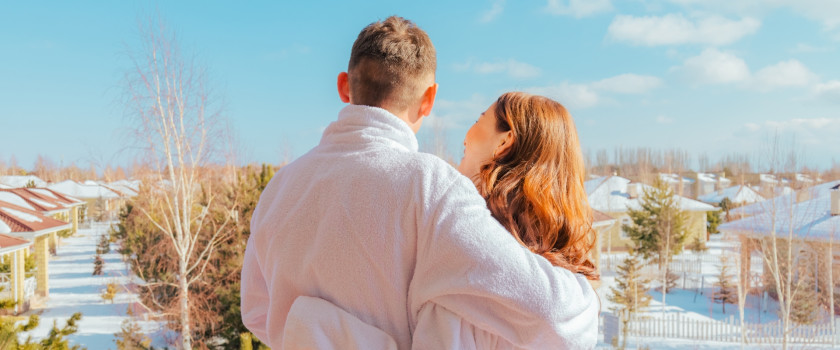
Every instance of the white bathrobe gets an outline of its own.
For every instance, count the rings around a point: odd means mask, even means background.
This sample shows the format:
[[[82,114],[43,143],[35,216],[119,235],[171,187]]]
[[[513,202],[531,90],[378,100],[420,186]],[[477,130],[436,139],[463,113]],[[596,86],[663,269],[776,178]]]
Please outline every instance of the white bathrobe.
[[[364,323],[389,335],[400,349],[463,348],[465,341],[531,349],[592,348],[596,343],[598,303],[594,290],[582,276],[551,266],[547,260],[528,251],[492,218],[483,200],[471,182],[439,158],[418,151],[417,139],[408,125],[384,109],[350,104],[341,111],[338,119],[326,129],[319,145],[303,156],[280,169],[263,192],[253,215],[242,274],[241,291],[242,321],[261,341],[278,350],[282,347],[287,318],[293,303],[300,295],[322,299]]]

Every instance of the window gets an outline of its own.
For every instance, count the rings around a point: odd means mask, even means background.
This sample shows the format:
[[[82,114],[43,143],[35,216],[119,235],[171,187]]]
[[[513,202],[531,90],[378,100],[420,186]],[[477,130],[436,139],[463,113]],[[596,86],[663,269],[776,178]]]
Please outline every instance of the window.
[[[620,238],[625,240],[629,240],[630,238],[627,234],[627,233],[624,229],[625,224],[626,225],[630,225],[632,224],[632,220],[628,217],[624,217],[621,219],[620,234]]]

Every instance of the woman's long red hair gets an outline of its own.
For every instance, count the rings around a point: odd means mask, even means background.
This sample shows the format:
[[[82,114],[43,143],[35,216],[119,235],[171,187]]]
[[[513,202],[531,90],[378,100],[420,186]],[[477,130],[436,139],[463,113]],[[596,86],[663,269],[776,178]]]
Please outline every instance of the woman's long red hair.
[[[596,280],[600,277],[589,255],[595,243],[595,234],[592,228],[592,213],[584,187],[584,162],[574,122],[564,106],[548,98],[517,92],[503,94],[495,103],[495,112],[498,131],[511,131],[514,143],[504,152],[495,156],[489,163],[483,165],[478,175],[478,187],[494,217],[526,247],[549,260],[552,264],[583,275],[590,280]]]

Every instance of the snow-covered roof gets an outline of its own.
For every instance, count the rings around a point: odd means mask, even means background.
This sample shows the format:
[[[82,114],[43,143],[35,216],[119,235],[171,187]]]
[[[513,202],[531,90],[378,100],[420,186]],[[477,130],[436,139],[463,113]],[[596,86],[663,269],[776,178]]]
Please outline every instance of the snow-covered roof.
[[[795,174],[795,180],[800,183],[814,183],[815,181],[809,175],[805,174],[804,174],[799,173]]]
[[[719,229],[724,232],[739,233],[761,236],[773,235],[774,229],[777,237],[785,237],[792,233],[795,238],[809,240],[828,241],[831,237],[835,241],[840,241],[840,216],[831,216],[830,211],[830,186],[827,190],[818,190],[811,193],[817,196],[809,200],[805,200],[797,203],[795,196],[778,197],[764,202],[775,202],[777,206],[753,216],[721,225]],[[837,186],[840,181],[837,181],[833,187]]]
[[[663,181],[670,184],[679,184],[681,179],[683,184],[694,184],[695,180],[686,177],[682,177],[677,174],[669,173],[659,173],[659,178]]]
[[[139,180],[120,180],[112,182],[109,185],[129,188],[135,192],[139,192],[140,184],[141,186],[141,181]]]
[[[28,188],[17,188],[15,189],[0,189],[0,193],[12,193],[25,201],[27,205],[25,207],[48,214],[52,214],[61,212],[65,212],[74,206],[82,204],[79,200],[73,201],[54,193],[48,189]]]
[[[0,219],[3,223],[2,231],[9,231],[4,233],[26,239],[31,239],[37,236],[60,230],[71,228],[73,226],[66,222],[55,219],[40,212],[0,200]]]
[[[0,191],[0,201],[10,203],[31,210],[36,210],[36,208],[25,200],[25,199],[14,193],[5,191]]]
[[[123,196],[128,197],[133,197],[137,196],[138,192],[129,186],[124,184],[118,183],[112,183],[105,185],[101,185],[119,193]]]
[[[730,187],[705,195],[698,197],[699,200],[706,203],[714,204],[718,204],[725,198],[729,198],[730,201],[735,204],[754,203],[765,200],[758,192],[747,186],[743,185],[738,185]]]
[[[779,182],[778,178],[775,175],[771,174],[759,174],[760,183],[761,182],[773,184],[778,184]],[[788,184],[790,183],[789,179],[785,178],[782,178],[781,181],[782,184]]]
[[[637,186],[638,192],[638,196],[642,196],[645,190],[649,191],[654,188],[648,185],[637,183],[633,183],[628,179],[617,176],[610,176],[612,177],[595,179],[585,182],[585,186],[591,207],[596,210],[609,213],[612,212],[625,212],[628,208],[637,210],[641,208],[639,201],[639,197],[630,198],[628,191],[628,186]],[[674,194],[681,209],[687,211],[716,211],[718,209],[708,204],[687,198]]]
[[[0,183],[7,186],[11,188],[15,188],[26,187],[30,182],[34,183],[36,187],[43,187],[47,185],[45,181],[33,175],[25,175],[21,176],[13,175],[7,176],[0,176]]]
[[[724,187],[731,183],[731,180],[713,173],[697,173],[698,182],[699,181],[702,183],[715,183],[720,182]]]
[[[791,190],[776,197],[733,209],[730,213],[739,216],[752,216],[772,209],[781,207],[786,204],[797,199],[797,194]],[[805,192],[809,198],[817,198],[823,196],[828,195],[832,187],[836,186],[840,184],[840,180],[822,183],[821,184],[800,190]]]
[[[71,180],[68,180],[50,185],[46,187],[57,192],[81,199],[96,199],[100,198],[105,199],[113,199],[118,198],[121,196],[112,190],[97,183],[90,181],[86,182],[86,184],[81,184]]]

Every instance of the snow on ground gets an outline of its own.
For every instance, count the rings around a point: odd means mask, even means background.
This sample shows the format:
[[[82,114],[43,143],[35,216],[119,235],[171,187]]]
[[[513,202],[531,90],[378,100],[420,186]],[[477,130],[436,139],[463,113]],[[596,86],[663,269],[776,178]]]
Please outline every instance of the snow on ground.
[[[131,280],[127,265],[116,250],[116,246],[112,245],[110,253],[102,255],[104,262],[103,275],[92,276],[97,245],[100,235],[107,234],[109,225],[105,224],[95,224],[91,229],[81,229],[74,237],[63,239],[57,250],[57,255],[51,258],[49,265],[50,285],[50,294],[47,300],[40,305],[35,305],[27,314],[33,313],[40,314],[40,324],[36,329],[23,335],[31,335],[34,339],[39,340],[47,336],[55,321],[60,329],[74,312],[82,312],[82,318],[78,324],[78,332],[68,337],[72,344],[78,344],[91,349],[115,349],[114,334],[120,331],[122,322],[130,318],[127,314],[128,307],[137,302],[137,296],[126,291],[123,286],[128,284]],[[139,320],[136,322],[153,341],[153,345],[157,347],[165,346],[164,335],[165,329],[160,322]],[[117,283],[120,287],[113,302],[102,300],[101,293],[109,283]]]
[[[683,289],[679,288],[671,290],[666,297],[666,307],[662,307],[660,291],[655,290],[659,284],[655,280],[651,282],[652,290],[649,294],[652,298],[650,305],[641,316],[652,318],[660,318],[679,312],[682,316],[700,321],[723,320],[733,317],[737,320],[739,317],[737,304],[726,304],[726,314],[722,310],[722,304],[712,301],[712,295],[716,290],[714,284],[718,278],[720,266],[719,258],[722,253],[733,254],[737,253],[737,245],[727,240],[720,235],[712,235],[701,263],[702,289],[699,282],[696,286]],[[680,339],[642,338],[631,336],[627,343],[629,349],[648,346],[652,349],[741,349],[739,343],[700,342]],[[779,321],[777,311],[779,307],[777,300],[749,294],[745,306],[745,323],[770,323]],[[603,270],[600,284],[596,290],[602,303],[601,313],[609,313],[615,305],[607,298],[611,294],[610,287],[616,285],[615,281],[617,274],[613,271]],[[832,346],[793,344],[788,349],[830,349]],[[745,349],[771,349],[780,348],[780,345],[765,345],[746,346]],[[754,261],[751,268],[753,274],[760,273],[762,267]],[[609,344],[599,343],[599,348],[610,348]],[[626,253],[616,253],[623,258]],[[601,333],[599,341],[603,340]],[[690,255],[689,260],[695,258]],[[729,270],[735,272],[734,267]],[[697,276],[698,282],[701,276]]]

